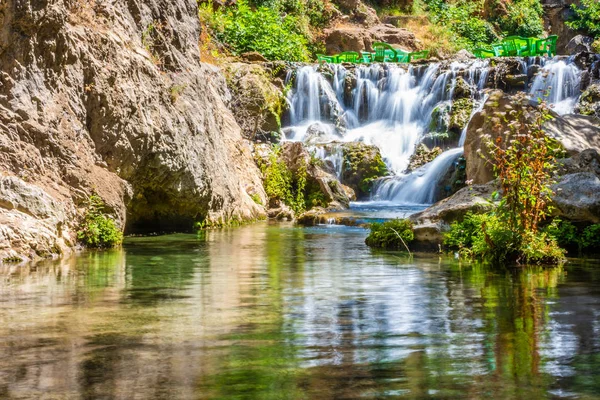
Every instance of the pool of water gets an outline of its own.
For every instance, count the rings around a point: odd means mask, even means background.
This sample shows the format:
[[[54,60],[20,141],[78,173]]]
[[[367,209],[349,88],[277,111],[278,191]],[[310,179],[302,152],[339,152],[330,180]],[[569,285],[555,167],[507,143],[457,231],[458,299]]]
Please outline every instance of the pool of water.
[[[337,227],[298,228],[264,223],[230,230],[212,231],[197,235],[174,235],[128,239],[122,250],[83,253],[69,259],[26,267],[2,266],[0,273],[0,399],[224,399],[477,398],[571,398],[600,399],[600,261],[574,260],[560,268],[493,269],[481,264],[462,264],[451,258],[417,254],[412,260],[401,253],[371,251],[363,244],[367,232],[359,228]]]

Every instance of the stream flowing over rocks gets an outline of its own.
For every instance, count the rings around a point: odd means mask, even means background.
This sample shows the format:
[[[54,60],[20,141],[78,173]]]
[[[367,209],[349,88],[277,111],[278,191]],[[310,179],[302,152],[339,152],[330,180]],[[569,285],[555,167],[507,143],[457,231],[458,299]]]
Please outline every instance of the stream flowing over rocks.
[[[200,31],[196,2],[191,0],[119,0],[108,2],[5,0],[0,7],[0,261],[9,257],[34,258],[67,252],[75,244],[77,227],[90,195],[95,193],[101,197],[119,226],[127,225],[127,232],[147,232],[167,230],[190,229],[194,222],[205,220],[222,224],[232,220],[251,220],[265,215],[263,208],[255,203],[251,196],[266,200],[259,173],[237,123],[227,107],[230,97],[223,75],[215,68],[200,62],[198,44]]]
[[[515,93],[525,93],[534,103],[539,99],[550,105],[554,118],[544,126],[548,134],[560,142],[568,155],[574,157],[585,151],[600,151],[600,122],[595,115],[598,104],[595,88],[600,80],[600,56],[589,53],[580,53],[573,57],[535,58],[507,58],[475,61],[466,56],[457,61],[426,62],[407,65],[388,64],[356,65],[300,65],[289,69],[286,81],[292,88],[288,94],[289,111],[283,120],[284,141],[301,142],[323,160],[336,168],[336,173],[342,184],[351,184],[346,173],[347,162],[341,149],[357,142],[377,149],[386,165],[385,173],[373,179],[370,189],[356,192],[359,200],[375,206],[394,207],[428,206],[442,199],[449,198],[412,218],[417,225],[417,240],[435,245],[441,242],[441,233],[453,220],[460,220],[467,211],[481,211],[480,202],[474,202],[467,193],[473,188],[463,188],[467,180],[481,186],[479,197],[493,192],[491,165],[485,161],[482,137],[491,134],[492,114],[513,109]],[[600,192],[595,191],[597,177],[589,169],[584,171],[573,171],[561,177],[556,187],[560,193],[555,196],[556,213],[564,218],[595,223],[598,219],[597,208]],[[315,222],[314,211],[303,221]],[[573,182],[582,185],[579,194]],[[581,210],[577,205],[581,199]]]

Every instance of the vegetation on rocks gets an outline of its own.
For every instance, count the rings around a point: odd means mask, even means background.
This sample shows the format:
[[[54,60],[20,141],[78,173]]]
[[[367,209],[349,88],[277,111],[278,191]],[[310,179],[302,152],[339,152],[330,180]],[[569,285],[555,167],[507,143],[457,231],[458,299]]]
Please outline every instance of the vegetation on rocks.
[[[123,234],[116,224],[114,220],[107,216],[105,212],[105,204],[99,196],[93,195],[89,197],[89,204],[80,229],[77,233],[77,237],[80,242],[87,247],[92,248],[111,248],[121,245],[123,240]]]
[[[413,225],[411,221],[406,219],[396,219],[378,223],[373,223],[370,227],[370,232],[365,241],[368,246],[375,248],[408,250],[408,244],[412,242],[414,239]]]
[[[250,3],[240,0],[233,6],[214,10],[212,2],[201,3],[199,7],[199,16],[204,25],[209,28],[216,39],[223,44],[236,56],[246,52],[256,51],[271,60],[308,61],[311,57],[311,47],[315,42],[310,26],[321,25],[324,18],[325,8],[322,2],[317,1],[301,2],[289,2],[269,1]]]
[[[600,3],[596,0],[581,0],[578,5],[577,3],[571,5],[574,15],[572,20],[567,22],[568,26],[576,30],[581,30],[592,36],[600,39]]]
[[[529,104],[525,97],[518,97],[516,106],[507,113],[494,115],[494,129],[500,131],[495,140],[488,140],[487,144],[497,180],[501,189],[502,197],[498,205],[491,212],[479,216],[469,215],[461,222],[454,223],[446,237],[444,244],[450,249],[477,258],[491,260],[495,262],[515,262],[519,264],[542,263],[559,263],[564,257],[564,250],[559,247],[555,237],[540,229],[540,225],[550,213],[550,197],[552,193],[553,173],[557,167],[556,159],[561,151],[558,144],[544,133],[542,125],[551,118],[550,113],[544,103],[538,107]]]
[[[360,143],[350,143],[343,147],[343,157],[344,161],[343,168],[343,182],[356,190],[358,198],[367,196],[370,194],[373,183],[375,180],[388,174],[388,169],[379,151],[375,146],[371,146]]]

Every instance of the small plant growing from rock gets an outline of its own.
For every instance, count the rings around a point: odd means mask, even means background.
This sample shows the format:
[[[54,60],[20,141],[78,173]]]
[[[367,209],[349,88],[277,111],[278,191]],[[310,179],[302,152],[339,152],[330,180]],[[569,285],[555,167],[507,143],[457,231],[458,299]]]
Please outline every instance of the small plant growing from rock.
[[[186,89],[187,85],[183,84],[184,85],[172,85],[170,89],[170,94],[171,102],[174,104],[177,100],[183,91]]]
[[[77,233],[77,237],[80,242],[87,247],[92,248],[109,248],[116,247],[122,244],[123,238],[123,234],[112,219],[105,214],[105,205],[101,198],[96,195],[92,195],[89,199],[88,208],[83,221],[81,228]]]

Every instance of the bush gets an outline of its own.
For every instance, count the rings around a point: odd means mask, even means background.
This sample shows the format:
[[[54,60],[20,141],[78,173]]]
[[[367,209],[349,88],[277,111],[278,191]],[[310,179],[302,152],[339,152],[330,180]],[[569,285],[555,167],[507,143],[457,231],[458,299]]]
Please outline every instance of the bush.
[[[499,28],[508,35],[517,35],[525,37],[535,37],[543,34],[544,30],[543,21],[543,10],[542,6],[538,0],[520,0],[511,3],[507,3],[507,14],[498,19]]]
[[[497,36],[492,25],[488,22],[478,17],[482,10],[481,3],[463,0],[452,3],[448,3],[442,0],[425,0],[432,22],[436,24],[446,26],[457,36],[454,41],[464,47],[471,49],[490,43],[497,39]]]
[[[413,224],[409,220],[405,219],[396,219],[380,223],[373,223],[370,227],[370,232],[366,239],[366,244],[370,247],[388,249],[406,249],[405,245],[407,245],[414,240]]]
[[[555,239],[560,247],[572,250],[580,249],[580,236],[576,226],[574,226],[571,222],[558,219],[553,220],[550,224],[543,229],[543,231]]]
[[[584,229],[581,238],[581,250],[586,251],[600,253],[600,224],[594,224],[589,226]]]
[[[279,158],[279,149],[275,148],[268,161],[259,165],[263,174],[263,182],[266,193],[270,203],[274,201],[280,201],[289,206],[295,213],[300,213],[306,210],[307,206],[307,201],[314,202],[314,198],[306,195],[307,177],[306,165],[302,166],[295,175],[290,171],[284,161]]]
[[[577,30],[581,30],[594,37],[600,37],[600,2],[597,0],[581,0],[580,5],[574,4],[571,5],[575,15],[571,21],[567,21],[567,25],[573,29]]]
[[[239,54],[252,51],[260,52],[265,58],[272,60],[308,61],[310,57],[308,47],[309,41],[307,37],[307,18],[289,14],[282,16],[278,5],[274,3],[267,6],[260,6],[254,10],[244,1],[240,0],[234,7],[213,11],[211,3],[204,3],[200,5],[199,15],[201,20],[212,29],[215,36],[223,43],[227,45],[234,54]]]
[[[493,213],[487,214],[467,214],[462,222],[453,223],[449,232],[444,235],[444,245],[448,250],[457,251],[460,256],[488,260],[498,264],[504,263],[533,264],[551,264],[561,262],[564,258],[564,251],[558,245],[557,240],[546,232],[534,232],[530,231],[520,234],[511,230]]]
[[[116,226],[115,221],[104,214],[105,206],[101,198],[93,194],[89,200],[88,209],[84,218],[81,228],[77,233],[77,237],[80,242],[87,247],[92,248],[111,248],[121,245],[123,240],[123,234],[120,229]]]

